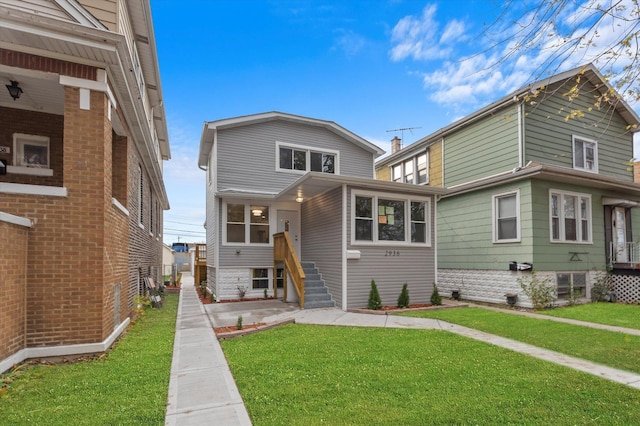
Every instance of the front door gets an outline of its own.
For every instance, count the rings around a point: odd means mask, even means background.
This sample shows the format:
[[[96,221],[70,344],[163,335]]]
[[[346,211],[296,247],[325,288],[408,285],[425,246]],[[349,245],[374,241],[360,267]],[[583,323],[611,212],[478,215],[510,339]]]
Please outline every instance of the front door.
[[[617,263],[625,263],[629,262],[629,256],[626,238],[627,234],[626,223],[626,212],[624,207],[615,207],[612,212],[612,226],[613,230],[612,234],[614,256]]]
[[[297,211],[287,210],[277,210],[277,232],[279,233],[288,230],[291,239],[299,259],[301,259],[300,240],[300,235],[299,214]]]

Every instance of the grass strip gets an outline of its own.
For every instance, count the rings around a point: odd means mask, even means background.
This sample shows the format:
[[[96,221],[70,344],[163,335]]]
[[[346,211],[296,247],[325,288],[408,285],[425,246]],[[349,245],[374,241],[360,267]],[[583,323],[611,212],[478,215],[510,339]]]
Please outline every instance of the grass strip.
[[[370,425],[422,424],[505,424],[534,425],[545,424],[564,425],[587,424],[640,424],[640,395],[637,390],[488,344],[438,330],[422,330],[319,326],[293,324],[240,338],[220,342],[254,425],[306,425],[329,424]]]
[[[157,425],[164,424],[173,347],[178,298],[178,294],[167,294],[163,308],[146,310],[144,315],[134,324],[104,359],[63,365],[40,365],[27,367],[0,396],[0,425],[115,425],[134,424]]]
[[[612,367],[633,372],[640,373],[640,336],[636,336],[563,323],[550,320],[538,319],[506,313],[497,312],[480,308],[460,308],[426,311],[419,311],[401,314],[407,316],[438,319],[508,338]]]
[[[589,303],[570,307],[538,311],[537,313],[550,316],[572,319],[627,328],[640,329],[640,305],[612,303]]]

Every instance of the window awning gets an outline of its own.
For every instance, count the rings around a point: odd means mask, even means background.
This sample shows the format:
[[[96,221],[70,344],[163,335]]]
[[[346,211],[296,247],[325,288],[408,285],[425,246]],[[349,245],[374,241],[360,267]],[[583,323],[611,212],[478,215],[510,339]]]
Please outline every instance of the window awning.
[[[604,197],[602,199],[602,205],[609,206],[613,206],[633,208],[634,207],[640,206],[640,202],[636,201],[618,198]]]

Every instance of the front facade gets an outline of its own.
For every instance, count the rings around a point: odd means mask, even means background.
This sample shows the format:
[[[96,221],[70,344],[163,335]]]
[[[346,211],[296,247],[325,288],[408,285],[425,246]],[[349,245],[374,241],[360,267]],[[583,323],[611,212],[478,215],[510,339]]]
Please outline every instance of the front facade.
[[[595,67],[589,65],[553,77],[517,91],[416,143],[417,147],[437,142],[442,144],[443,184],[451,192],[440,201],[438,208],[438,283],[444,295],[458,289],[463,298],[504,304],[506,293],[517,293],[520,305],[528,306],[530,302],[520,288],[518,279],[528,282],[534,270],[537,277],[555,285],[560,299],[569,297],[572,288],[579,297],[588,297],[592,286],[610,270],[619,300],[634,302],[640,300],[640,287],[635,273],[639,262],[637,243],[640,218],[637,207],[640,200],[640,186],[636,185],[629,165],[633,155],[633,134],[640,120],[606,83]],[[597,95],[609,98],[596,106]],[[389,168],[398,163],[392,158],[386,160]]]
[[[144,276],[161,280],[162,248],[162,213],[169,206],[162,178],[162,162],[170,157],[153,32],[148,1],[49,1],[41,2],[3,1],[0,9],[0,78],[7,87],[0,96],[0,227],[3,239],[0,262],[10,272],[0,284],[0,306],[11,307],[2,311],[0,325],[0,372],[27,358],[101,352],[107,349],[128,324],[135,298],[141,291]]]
[[[374,159],[382,153],[379,148],[332,122],[276,112],[272,112],[205,123],[200,146],[199,166],[207,172],[207,279],[209,288],[219,300],[238,298],[241,293],[246,297],[281,296],[286,282],[291,282],[273,253],[283,232],[287,232],[297,258],[308,268],[305,294],[300,302],[308,308],[316,306],[337,306],[343,309],[366,306],[371,280],[375,280],[385,304],[394,304],[404,282],[408,282],[412,300],[428,301],[435,278],[434,215],[437,190],[374,180]],[[316,303],[308,288],[312,279],[322,280],[328,294],[327,304]]]

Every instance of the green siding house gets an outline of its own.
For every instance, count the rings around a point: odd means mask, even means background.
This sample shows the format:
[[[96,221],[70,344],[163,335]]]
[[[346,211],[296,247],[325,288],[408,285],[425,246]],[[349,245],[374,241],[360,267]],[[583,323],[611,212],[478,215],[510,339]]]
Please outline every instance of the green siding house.
[[[560,300],[569,296],[570,285],[587,299],[597,279],[610,270],[618,301],[640,302],[640,185],[633,182],[633,171],[630,166],[633,155],[633,132],[637,131],[640,118],[615,92],[592,64],[553,76],[521,89],[415,143],[428,145],[437,140],[442,143],[443,184],[449,191],[438,203],[437,228],[438,287],[445,296],[458,289],[463,299],[500,303],[505,302],[505,293],[517,293],[520,306],[532,306],[518,284],[518,278],[530,276],[533,270],[538,277],[556,285]],[[385,160],[385,165],[394,166],[394,156]]]

